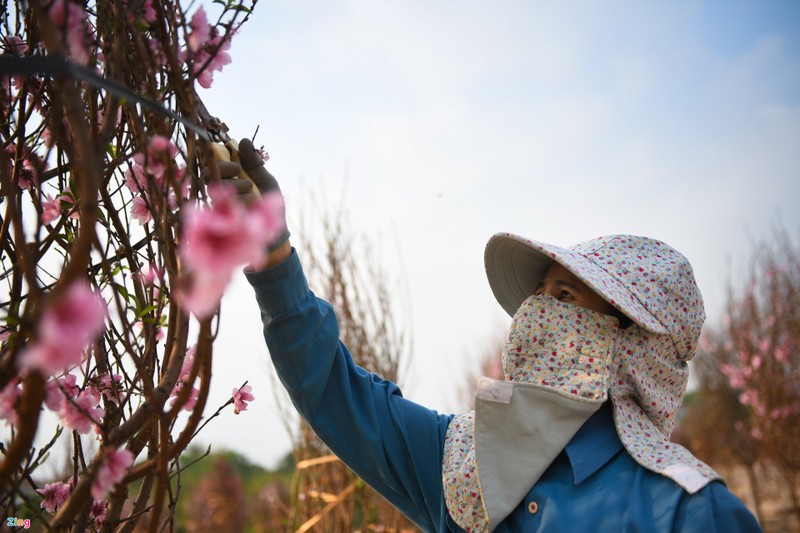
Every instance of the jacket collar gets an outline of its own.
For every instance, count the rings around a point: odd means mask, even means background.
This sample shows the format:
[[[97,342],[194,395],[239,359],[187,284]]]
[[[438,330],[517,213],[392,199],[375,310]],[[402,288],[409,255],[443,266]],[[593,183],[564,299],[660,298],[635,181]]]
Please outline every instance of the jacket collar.
[[[566,446],[565,451],[570,461],[573,470],[575,484],[579,484],[596,472],[615,456],[622,448],[622,444],[616,430],[611,402],[607,402],[586,421]]]

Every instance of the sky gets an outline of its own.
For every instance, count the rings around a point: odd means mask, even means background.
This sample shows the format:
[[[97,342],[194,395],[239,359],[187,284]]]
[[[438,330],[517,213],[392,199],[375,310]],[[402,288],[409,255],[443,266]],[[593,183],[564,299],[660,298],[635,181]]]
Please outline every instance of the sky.
[[[345,0],[324,3],[305,0],[262,1],[232,42],[232,62],[201,95],[209,109],[226,121],[234,137],[250,136],[259,127],[257,139],[270,153],[269,169],[279,179],[286,199],[290,229],[297,231],[301,214],[313,222],[307,199],[312,192],[346,208],[353,233],[378,244],[376,256],[396,284],[398,317],[414,338],[402,383],[405,396],[442,413],[465,409],[462,392],[486,347],[506,334],[510,321],[493,298],[483,268],[483,248],[492,233],[508,231],[565,247],[604,234],[625,233],[655,237],[680,250],[691,262],[706,302],[709,325],[721,319],[727,281],[745,271],[754,246],[780,226],[796,237],[800,231],[800,24],[800,3],[789,1],[570,2],[446,0],[432,1]],[[201,433],[196,442],[238,451],[256,463],[272,467],[291,447],[281,420],[271,367],[252,290],[240,274],[224,298],[209,411],[226,401],[232,389],[248,379],[257,399],[237,417],[228,410]]]

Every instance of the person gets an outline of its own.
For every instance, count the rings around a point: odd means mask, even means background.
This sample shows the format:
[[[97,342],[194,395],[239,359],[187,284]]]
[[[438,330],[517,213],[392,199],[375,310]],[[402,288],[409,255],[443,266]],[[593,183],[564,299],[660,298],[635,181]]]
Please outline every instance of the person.
[[[496,299],[513,320],[503,355],[504,380],[480,379],[473,410],[459,415],[441,414],[405,399],[397,385],[356,366],[341,340],[334,309],[309,289],[298,254],[287,238],[272,250],[261,270],[244,269],[261,311],[267,345],[274,366],[295,407],[334,454],[423,531],[438,532],[626,531],[737,532],[761,531],[758,522],[742,502],[730,492],[715,471],[669,439],[687,383],[687,362],[694,355],[704,319],[703,303],[689,263],[678,251],[655,239],[625,235],[604,236],[565,249],[510,234],[497,234],[489,240],[484,254],[487,277]],[[262,192],[278,187],[247,139],[241,142],[241,164]]]

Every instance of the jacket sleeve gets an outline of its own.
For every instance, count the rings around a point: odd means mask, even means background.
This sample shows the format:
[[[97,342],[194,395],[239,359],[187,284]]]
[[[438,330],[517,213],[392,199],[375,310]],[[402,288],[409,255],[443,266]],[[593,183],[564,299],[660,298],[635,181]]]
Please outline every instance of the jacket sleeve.
[[[271,268],[257,272],[244,272],[254,289],[261,312],[267,346],[280,380],[288,392],[295,407],[327,446],[362,479],[425,531],[440,531],[447,515],[442,495],[441,466],[443,445],[450,418],[406,400],[397,385],[356,366],[348,350],[339,340],[338,322],[330,304],[316,297],[309,289],[295,250],[289,259]]]
[[[714,481],[703,488],[701,492],[691,497],[686,497],[676,517],[676,532],[685,533],[761,533],[762,529],[754,516],[741,500],[732,494],[722,482]]]

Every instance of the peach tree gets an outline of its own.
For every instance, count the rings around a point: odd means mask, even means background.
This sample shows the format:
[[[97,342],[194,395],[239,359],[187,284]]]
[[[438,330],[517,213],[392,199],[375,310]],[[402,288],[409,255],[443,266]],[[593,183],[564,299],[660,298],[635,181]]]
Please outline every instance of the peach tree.
[[[207,135],[197,122],[198,97],[230,61],[230,41],[252,13],[256,0],[219,0],[205,5],[153,0],[0,1],[0,281],[6,290],[0,292],[0,502],[9,517],[26,514],[46,530],[130,530],[145,523],[152,532],[170,523],[179,490],[179,456],[204,425],[220,298],[235,269],[263,258],[269,242],[281,230],[280,197],[243,205],[219,180]],[[43,465],[54,460],[57,442],[67,442],[69,453],[53,478],[42,482]],[[240,412],[253,397],[245,386],[227,402]]]

